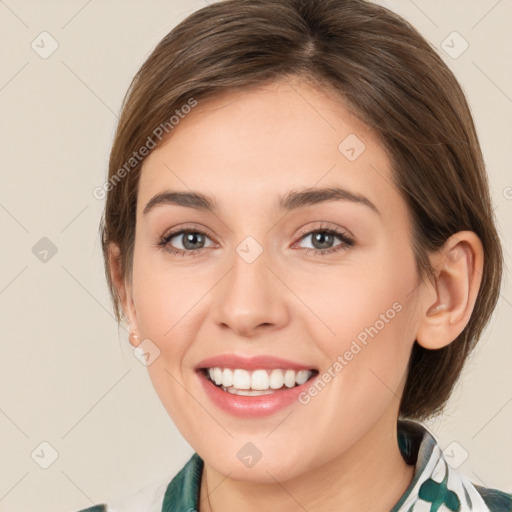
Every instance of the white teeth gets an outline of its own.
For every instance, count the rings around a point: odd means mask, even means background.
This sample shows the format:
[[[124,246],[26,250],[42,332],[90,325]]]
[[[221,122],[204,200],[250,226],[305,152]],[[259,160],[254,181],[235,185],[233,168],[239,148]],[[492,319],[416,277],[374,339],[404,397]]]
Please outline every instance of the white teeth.
[[[222,383],[224,386],[228,387],[233,385],[233,372],[231,369],[227,368],[223,370],[223,374]]]
[[[304,384],[308,379],[311,374],[312,373],[307,370],[301,370],[297,372],[296,377],[296,383],[299,385]]]
[[[271,370],[270,377],[269,381],[270,380],[269,384],[271,389],[280,389],[284,384],[284,376],[282,371],[278,369]]]
[[[269,385],[269,376],[266,370],[260,369],[262,370],[256,370],[252,372],[251,379],[251,389],[256,390],[264,390],[268,389]]]
[[[233,373],[233,386],[237,389],[251,389],[251,377],[250,373],[246,370],[240,369],[235,369]]]
[[[284,384],[289,388],[294,387],[296,383],[296,378],[295,371],[291,370],[286,370],[285,374],[284,375]]]
[[[273,391],[284,387],[291,388],[295,386],[304,384],[314,372],[310,370],[274,369],[270,370],[262,369],[258,369],[251,372],[243,369],[235,369],[215,367],[208,369],[208,374],[210,378],[216,385],[221,386],[224,390],[234,394],[253,396],[272,393]]]
[[[235,394],[245,396],[258,396],[262,395],[271,394],[273,393],[273,391],[267,390],[238,390],[234,387],[230,387],[226,389],[223,388],[224,390],[230,392],[228,393]]]
[[[213,378],[213,379],[217,385],[221,384],[223,380],[223,373],[221,369],[217,367],[215,369],[214,367]]]

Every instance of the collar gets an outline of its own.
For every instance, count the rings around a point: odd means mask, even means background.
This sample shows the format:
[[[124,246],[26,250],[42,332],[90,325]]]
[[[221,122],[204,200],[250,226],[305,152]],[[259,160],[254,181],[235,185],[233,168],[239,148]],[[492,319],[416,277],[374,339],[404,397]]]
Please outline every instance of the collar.
[[[416,422],[399,420],[397,433],[399,448],[406,462],[415,466],[413,478],[410,484],[391,512],[413,512],[420,511],[437,512],[438,510],[455,512],[490,511],[482,497],[473,484],[463,475],[457,472],[449,464],[433,434],[424,426]]]
[[[512,508],[512,495],[472,484],[465,475],[459,473],[451,467],[433,435],[426,427],[414,421],[398,420],[397,431],[398,445],[404,459],[407,463],[415,466],[413,478],[408,488],[390,512],[510,512]],[[195,452],[186,464],[168,485],[163,501],[162,512],[199,511],[199,493],[204,462]]]

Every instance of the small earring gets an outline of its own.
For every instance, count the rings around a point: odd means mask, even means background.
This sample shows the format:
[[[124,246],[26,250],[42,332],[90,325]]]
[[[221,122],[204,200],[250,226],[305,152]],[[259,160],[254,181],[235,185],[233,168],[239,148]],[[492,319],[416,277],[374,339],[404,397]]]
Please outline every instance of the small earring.
[[[137,347],[139,346],[140,342],[140,337],[137,333],[137,331],[133,330],[134,331],[130,331],[129,337],[129,341],[132,346]]]

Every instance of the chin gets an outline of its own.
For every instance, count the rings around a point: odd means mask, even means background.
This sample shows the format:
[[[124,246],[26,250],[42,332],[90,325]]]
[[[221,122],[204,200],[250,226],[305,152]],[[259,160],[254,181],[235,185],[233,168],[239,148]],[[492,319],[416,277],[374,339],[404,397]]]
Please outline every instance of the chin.
[[[227,447],[221,450],[222,456],[219,457],[219,450],[202,452],[199,454],[207,465],[212,467],[216,472],[235,480],[257,483],[271,483],[275,484],[276,480],[282,482],[296,477],[310,469],[309,464],[300,450],[284,448],[283,453],[274,449],[266,448],[259,450],[250,442],[243,444],[241,449],[240,442],[235,442],[236,448]],[[292,451],[292,457],[288,457]]]

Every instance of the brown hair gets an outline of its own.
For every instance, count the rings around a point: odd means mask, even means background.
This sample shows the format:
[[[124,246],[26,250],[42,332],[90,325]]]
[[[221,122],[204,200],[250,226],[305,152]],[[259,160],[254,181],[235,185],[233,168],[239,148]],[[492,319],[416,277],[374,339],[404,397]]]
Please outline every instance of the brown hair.
[[[472,316],[462,333],[449,345],[437,350],[427,350],[414,343],[400,409],[401,417],[423,419],[440,412],[448,399],[467,358],[489,320],[499,296],[503,262],[483,159],[470,111],[462,90],[452,73],[423,37],[407,22],[393,12],[364,0],[225,0],[198,10],[174,28],[156,47],[135,76],[125,97],[110,157],[106,205],[100,228],[106,275],[118,322],[122,319],[122,308],[109,263],[109,246],[118,247],[120,276],[131,279],[135,232],[138,181],[143,160],[132,162],[132,168],[126,171],[126,164],[137,149],[145,145],[158,126],[169,126],[169,118],[193,98],[197,101],[231,89],[246,88],[274,80],[296,77],[324,87],[335,95],[377,134],[390,157],[394,181],[407,203],[413,222],[413,246],[419,277],[435,279],[428,255],[440,248],[450,235],[462,230],[474,231],[480,238],[484,248],[484,265],[481,285]]]

